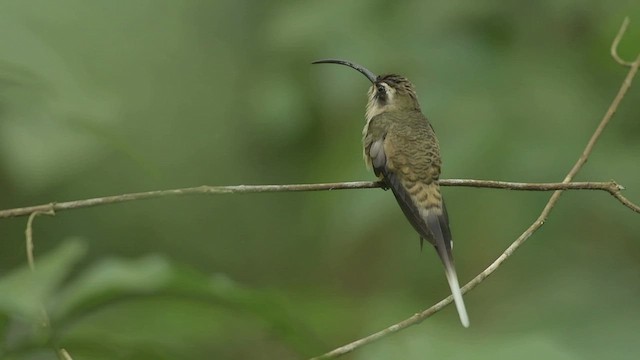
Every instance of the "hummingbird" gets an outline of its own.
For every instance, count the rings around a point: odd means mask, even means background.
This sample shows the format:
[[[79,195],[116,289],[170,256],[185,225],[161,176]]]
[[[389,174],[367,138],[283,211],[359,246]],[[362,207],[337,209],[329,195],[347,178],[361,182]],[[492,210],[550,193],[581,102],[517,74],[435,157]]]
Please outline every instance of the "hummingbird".
[[[331,63],[347,66],[363,74],[373,84],[369,89],[365,115],[366,122],[362,134],[364,160],[366,164],[382,182],[384,187],[391,190],[408,221],[419,234],[421,249],[426,239],[434,247],[444,266],[445,273],[462,325],[468,328],[469,320],[460,289],[452,253],[453,246],[447,211],[438,182],[441,171],[441,162],[439,144],[433,128],[421,110],[417,97],[414,85],[405,77],[395,74],[376,75],[365,67],[349,61],[338,59],[323,59],[312,62],[315,64]]]

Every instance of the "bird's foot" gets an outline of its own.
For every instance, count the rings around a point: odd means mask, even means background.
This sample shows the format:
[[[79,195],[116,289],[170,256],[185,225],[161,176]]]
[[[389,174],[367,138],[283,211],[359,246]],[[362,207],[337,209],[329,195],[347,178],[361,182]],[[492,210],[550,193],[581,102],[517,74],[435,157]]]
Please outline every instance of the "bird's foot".
[[[380,180],[379,182],[378,180],[378,183],[381,189],[385,191],[389,190],[389,187],[384,180]]]

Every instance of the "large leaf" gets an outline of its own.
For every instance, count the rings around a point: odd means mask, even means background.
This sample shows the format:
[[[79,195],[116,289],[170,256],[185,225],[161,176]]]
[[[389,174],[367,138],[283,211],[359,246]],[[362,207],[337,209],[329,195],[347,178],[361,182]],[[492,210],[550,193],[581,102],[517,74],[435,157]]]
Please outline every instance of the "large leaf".
[[[65,242],[55,250],[43,256],[36,258],[35,271],[31,271],[26,264],[22,267],[13,271],[0,279],[0,312],[14,316],[24,317],[33,320],[41,319],[43,306],[52,295],[61,282],[67,277],[73,267],[85,252],[85,246],[77,240],[71,240]]]
[[[286,302],[283,298],[269,291],[254,290],[242,286],[222,274],[209,277],[188,269],[173,266],[165,259],[155,254],[136,260],[110,259],[99,262],[62,289],[52,301],[50,316],[62,327],[83,321],[88,317],[109,307],[129,300],[134,304],[142,298],[151,301],[164,299],[168,296],[173,299],[194,301],[245,318],[252,318],[253,322],[258,321],[257,325],[280,339],[300,352],[318,351],[318,344],[310,340],[310,331],[292,315]],[[167,303],[161,301],[157,309],[157,316],[172,316],[176,303]],[[150,337],[156,336],[150,333]]]

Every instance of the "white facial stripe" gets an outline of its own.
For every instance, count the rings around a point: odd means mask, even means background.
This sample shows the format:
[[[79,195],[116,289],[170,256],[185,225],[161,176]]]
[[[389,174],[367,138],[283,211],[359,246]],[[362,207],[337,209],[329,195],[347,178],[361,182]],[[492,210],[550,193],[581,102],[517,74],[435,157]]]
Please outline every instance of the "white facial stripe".
[[[380,83],[385,87],[387,94],[391,94],[390,95],[395,93],[395,88],[394,90],[391,86],[384,82]]]
[[[387,100],[386,101],[387,104],[380,104],[376,98],[377,90],[377,86],[375,85],[371,86],[369,93],[369,99],[366,107],[366,111],[365,116],[366,122],[365,126],[363,130],[363,135],[367,133],[369,124],[372,118],[384,111],[390,101],[392,101],[395,91],[391,86],[384,82],[379,83],[385,88]]]

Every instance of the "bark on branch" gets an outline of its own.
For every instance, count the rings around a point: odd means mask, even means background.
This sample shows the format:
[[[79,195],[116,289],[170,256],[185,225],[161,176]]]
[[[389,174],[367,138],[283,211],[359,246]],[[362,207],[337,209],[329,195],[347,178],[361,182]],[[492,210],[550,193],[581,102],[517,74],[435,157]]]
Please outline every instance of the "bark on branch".
[[[320,183],[312,184],[258,185],[210,186],[204,186],[124,194],[71,201],[45,204],[12,209],[0,210],[0,218],[27,216],[37,212],[45,212],[49,213],[96,206],[155,198],[201,194],[211,195],[216,194],[260,193],[273,192],[293,192],[381,188],[382,184],[378,182],[364,181],[357,182]],[[450,186],[484,188],[530,191],[577,190],[599,190],[608,192],[630,209],[640,213],[640,208],[625,198],[620,192],[625,188],[613,181],[603,182],[538,183],[528,183],[487,180],[461,179],[442,179],[438,182],[443,186]]]

